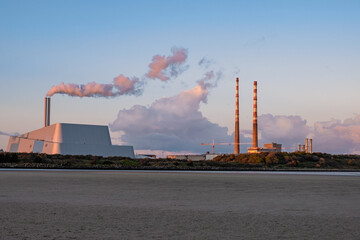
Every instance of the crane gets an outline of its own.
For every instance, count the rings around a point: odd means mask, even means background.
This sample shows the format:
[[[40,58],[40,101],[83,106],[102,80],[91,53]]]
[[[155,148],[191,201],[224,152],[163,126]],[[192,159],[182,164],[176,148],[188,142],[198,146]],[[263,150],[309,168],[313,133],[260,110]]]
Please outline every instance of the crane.
[[[211,145],[212,147],[212,154],[216,153],[215,152],[215,145],[230,145],[228,146],[236,144],[234,143],[215,143],[214,139],[212,143],[201,143],[201,145]],[[253,143],[240,143],[238,144],[243,145],[251,144]]]

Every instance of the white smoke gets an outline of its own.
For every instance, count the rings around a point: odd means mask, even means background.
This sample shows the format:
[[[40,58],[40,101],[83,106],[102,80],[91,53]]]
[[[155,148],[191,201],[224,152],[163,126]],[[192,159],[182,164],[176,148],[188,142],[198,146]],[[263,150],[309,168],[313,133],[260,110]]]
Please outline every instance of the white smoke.
[[[66,84],[62,83],[58,85],[51,88],[47,94],[47,96],[52,96],[55,94],[66,94],[70,96],[87,97],[114,97],[122,95],[135,95],[140,93],[142,91],[138,88],[142,85],[137,77],[129,78],[122,75],[120,75],[114,79],[112,84],[101,84],[94,82],[86,84],[78,84],[68,83]]]
[[[114,97],[122,95],[140,95],[143,91],[142,87],[144,82],[136,77],[126,77],[122,74],[115,78],[114,78],[112,83],[104,84],[93,82],[85,84],[64,83],[54,86],[48,91],[47,96],[52,96],[55,94],[65,94],[70,96],[87,97]],[[187,50],[183,48],[171,48],[172,54],[168,57],[157,55],[153,57],[152,63],[150,63],[150,70],[147,76],[148,78],[159,79],[166,82],[171,77],[176,77],[186,69],[185,62],[187,58]]]

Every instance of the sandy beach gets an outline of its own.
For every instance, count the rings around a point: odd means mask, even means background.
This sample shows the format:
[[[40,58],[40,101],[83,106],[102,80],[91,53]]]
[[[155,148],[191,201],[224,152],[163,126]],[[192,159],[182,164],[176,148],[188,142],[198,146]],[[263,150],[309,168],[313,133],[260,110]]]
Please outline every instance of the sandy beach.
[[[360,176],[302,175],[240,173],[154,172],[98,171],[0,171],[0,239],[11,239],[360,239]]]

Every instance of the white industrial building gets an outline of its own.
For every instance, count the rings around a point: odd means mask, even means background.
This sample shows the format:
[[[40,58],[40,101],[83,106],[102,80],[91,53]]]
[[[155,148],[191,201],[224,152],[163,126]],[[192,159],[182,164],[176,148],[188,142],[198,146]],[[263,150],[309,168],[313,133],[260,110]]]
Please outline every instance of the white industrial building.
[[[120,156],[134,158],[134,151],[132,146],[126,146],[112,145],[109,132],[108,126],[79,124],[57,123],[52,125],[46,126],[40,129],[17,136],[10,136],[7,148],[7,152],[15,152],[38,153],[72,155],[90,155],[107,157],[110,156]]]
[[[109,132],[108,126],[96,125],[75,124],[63,123],[57,123],[50,126],[50,97],[45,97],[44,120],[44,127],[40,129],[17,136],[10,136],[7,148],[7,152],[41,153],[50,154],[75,155],[88,155],[108,157],[111,156],[118,156],[135,158],[133,146],[126,146],[112,145]]]

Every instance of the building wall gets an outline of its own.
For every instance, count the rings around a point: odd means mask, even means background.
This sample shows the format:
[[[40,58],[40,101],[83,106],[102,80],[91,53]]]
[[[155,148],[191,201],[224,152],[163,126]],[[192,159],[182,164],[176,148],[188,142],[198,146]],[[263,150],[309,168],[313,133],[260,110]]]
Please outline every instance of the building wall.
[[[108,128],[107,126],[89,125],[73,124],[57,123],[22,135],[15,137],[14,136],[10,137],[7,149],[7,152],[24,152],[29,153],[34,152],[38,153],[55,154],[84,155],[92,155],[108,157],[109,156],[121,156],[134,158],[134,150],[132,146],[124,146],[112,145]]]

